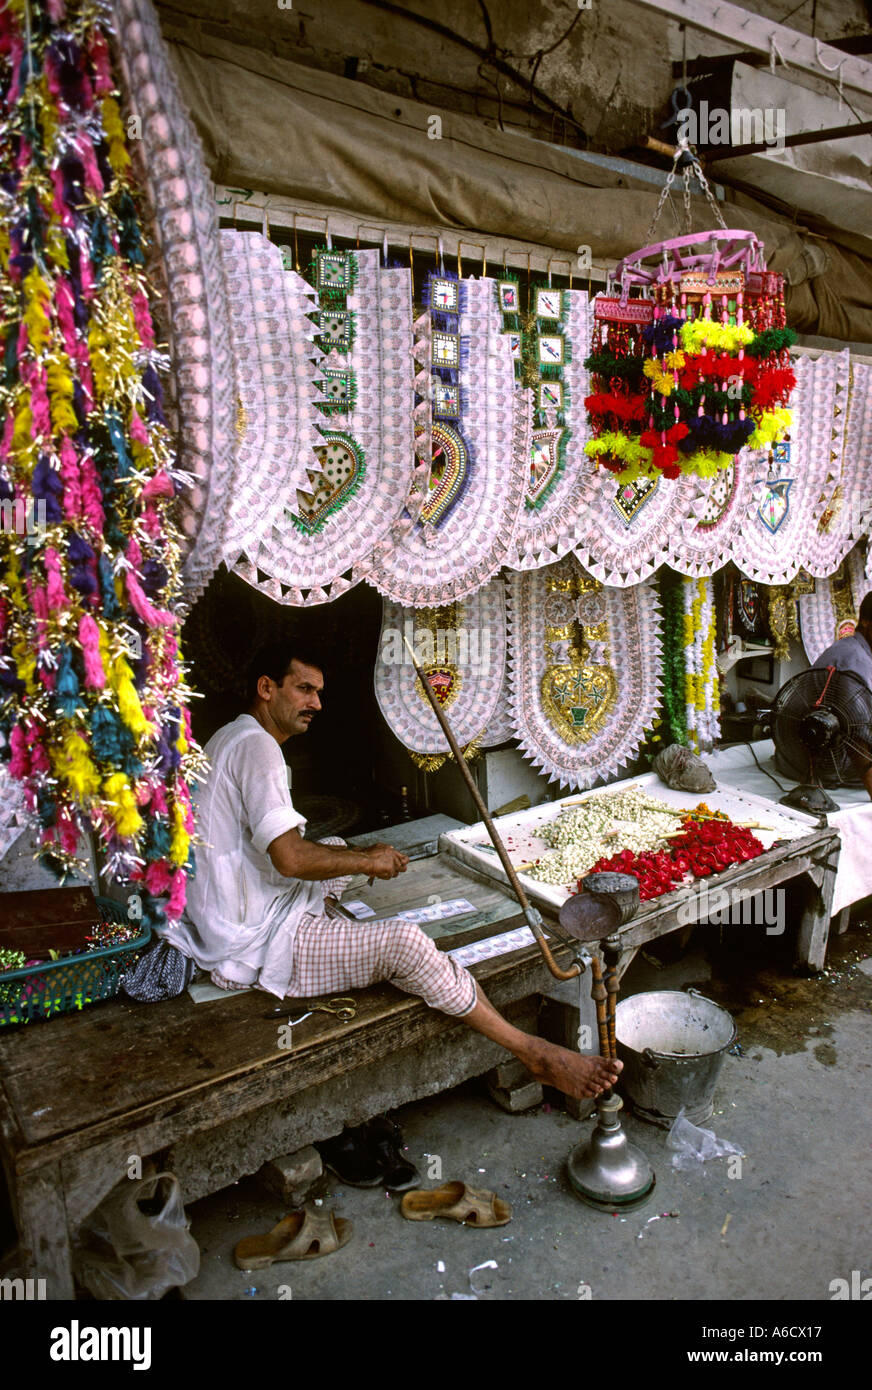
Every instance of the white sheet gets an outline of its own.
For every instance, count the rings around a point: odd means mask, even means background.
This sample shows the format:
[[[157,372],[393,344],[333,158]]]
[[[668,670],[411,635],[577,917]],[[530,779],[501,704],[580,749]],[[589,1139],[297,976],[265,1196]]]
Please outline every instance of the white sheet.
[[[839,804],[839,810],[828,814],[828,824],[839,831],[841,842],[832,910],[834,916],[845,907],[872,894],[872,802],[864,788],[828,789],[828,794]],[[762,797],[776,805],[782,794],[773,782],[755,764],[748,745],[737,744],[704,757],[716,779]],[[790,778],[776,771],[773,760],[774,746],[772,740],[761,740],[752,745],[758,761],[788,791],[794,784]]]

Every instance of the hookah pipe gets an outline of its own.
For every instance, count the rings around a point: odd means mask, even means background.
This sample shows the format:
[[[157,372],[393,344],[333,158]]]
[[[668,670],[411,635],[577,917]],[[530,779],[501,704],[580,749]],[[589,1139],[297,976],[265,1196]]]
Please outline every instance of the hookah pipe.
[[[600,941],[605,965],[604,972],[598,954],[591,955],[592,997],[595,1003],[601,1056],[613,1060],[617,1058],[616,1031],[616,1012],[619,983],[616,971],[622,948],[617,928],[632,919],[639,907],[639,883],[633,876],[613,873],[589,874],[581,883],[582,892],[566,901],[560,912],[560,925],[577,940],[592,943]],[[611,1087],[597,1097],[597,1124],[588,1142],[579,1144],[569,1156],[567,1172],[575,1192],[584,1202],[600,1210],[631,1209],[644,1203],[651,1196],[655,1185],[654,1174],[643,1151],[628,1141],[618,1115],[624,1103]]]
[[[541,914],[529,901],[481,795],[472,776],[442,707],[429,681],[416,660],[412,647],[404,633],[404,641],[425,694],[441,727],[511,885],[550,972],[557,979],[563,981],[577,978],[585,968],[584,961],[577,956],[570,970],[563,970],[555,961],[543,931]]]
[[[639,880],[629,875],[606,873],[587,876],[582,882],[582,892],[569,899],[560,910],[560,926],[579,943],[601,941],[606,967],[604,976],[597,955],[589,957],[593,976],[592,995],[595,999],[601,1056],[616,1058],[617,965],[621,949],[617,928],[632,919],[639,907]],[[630,1209],[646,1202],[654,1190],[655,1177],[646,1157],[638,1147],[629,1143],[619,1120],[622,1099],[610,1087],[597,1097],[597,1125],[588,1143],[575,1148],[568,1159],[568,1177],[578,1197],[597,1209]],[[543,932],[541,915],[529,902],[433,688],[418,663],[413,650],[404,633],[404,640],[420,683],[440,725],[551,974],[561,981],[581,976],[588,961],[579,953],[568,971],[562,970],[555,962]]]

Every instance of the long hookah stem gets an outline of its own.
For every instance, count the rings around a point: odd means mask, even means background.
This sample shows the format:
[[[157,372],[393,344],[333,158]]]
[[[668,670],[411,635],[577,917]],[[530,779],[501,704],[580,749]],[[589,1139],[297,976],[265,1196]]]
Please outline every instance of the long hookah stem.
[[[591,967],[593,979],[591,994],[595,1002],[599,1039],[600,1055],[607,1059],[611,1056],[608,1024],[606,1012],[607,991],[604,981],[601,962],[598,955],[593,955]]]

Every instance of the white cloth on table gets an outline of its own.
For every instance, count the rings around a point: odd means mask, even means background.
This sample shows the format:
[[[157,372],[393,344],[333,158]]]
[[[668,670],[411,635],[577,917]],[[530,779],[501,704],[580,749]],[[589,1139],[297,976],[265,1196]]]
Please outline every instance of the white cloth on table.
[[[283,996],[292,969],[293,943],[299,921],[307,914],[323,914],[325,892],[336,892],[335,884],[286,878],[275,870],[267,852],[272,841],[291,828],[304,829],[306,821],[293,806],[287,780],[287,769],[279,743],[248,713],[216,731],[204,748],[212,768],[196,799],[197,833],[202,843],[196,847],[196,873],[190,884],[185,918],[165,930],[164,937],[201,967],[248,986],[257,980],[264,988]]]
[[[828,788],[828,793],[838,804],[840,810],[827,814],[828,824],[839,831],[841,842],[831,913],[834,917],[844,908],[872,894],[872,801],[863,787]],[[705,760],[717,780],[777,803],[782,794],[771,779],[757,767],[747,744],[737,744],[708,755]],[[752,747],[760,764],[788,790],[794,785],[787,776],[776,771],[773,759],[774,745],[770,739],[753,743]]]

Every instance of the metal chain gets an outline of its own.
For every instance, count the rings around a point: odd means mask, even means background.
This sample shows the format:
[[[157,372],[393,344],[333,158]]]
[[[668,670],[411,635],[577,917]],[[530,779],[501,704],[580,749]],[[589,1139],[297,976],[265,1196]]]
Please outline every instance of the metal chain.
[[[698,157],[695,152],[688,148],[693,169],[696,177],[709,204],[712,209],[719,224],[723,230],[728,230],[727,226],[704,172]]]
[[[679,141],[673,157],[673,163],[645,237],[645,245],[650,244],[651,238],[676,177],[678,162],[684,155],[689,157],[684,169],[684,187],[683,198],[686,229],[690,234],[691,221],[690,171],[692,169],[703,193],[712,209],[721,228],[729,230],[701,166],[698,156],[690,147],[684,136]]]
[[[681,152],[678,148],[673,158],[673,164],[661,193],[659,200],[650,224],[645,236],[645,245],[649,244],[656,225],[661,215],[665,203],[676,176],[676,165]]]

